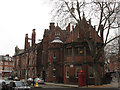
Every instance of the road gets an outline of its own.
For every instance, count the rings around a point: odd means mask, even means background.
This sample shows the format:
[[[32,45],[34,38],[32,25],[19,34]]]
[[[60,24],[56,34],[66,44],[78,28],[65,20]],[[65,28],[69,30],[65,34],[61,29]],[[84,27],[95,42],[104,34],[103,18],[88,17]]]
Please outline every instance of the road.
[[[59,89],[64,90],[68,90],[66,89],[71,90],[120,90],[120,89],[116,88],[74,88],[61,86],[51,85],[42,84],[40,85],[38,86],[40,87],[32,88],[32,90],[39,90],[46,89],[51,90],[49,89],[54,90],[55,89],[56,90],[56,88]]]
[[[68,88],[66,87],[60,86],[52,85],[40,84],[39,87],[42,88]],[[38,88],[37,86],[36,88]]]

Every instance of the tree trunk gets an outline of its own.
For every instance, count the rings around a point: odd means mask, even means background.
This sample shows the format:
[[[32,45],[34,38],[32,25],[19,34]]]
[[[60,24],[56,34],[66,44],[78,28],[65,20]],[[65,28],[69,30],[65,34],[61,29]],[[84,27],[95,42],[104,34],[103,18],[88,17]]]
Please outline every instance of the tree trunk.
[[[94,68],[95,80],[95,85],[101,85],[101,77],[99,69],[99,64],[94,64],[94,66],[93,64]]]

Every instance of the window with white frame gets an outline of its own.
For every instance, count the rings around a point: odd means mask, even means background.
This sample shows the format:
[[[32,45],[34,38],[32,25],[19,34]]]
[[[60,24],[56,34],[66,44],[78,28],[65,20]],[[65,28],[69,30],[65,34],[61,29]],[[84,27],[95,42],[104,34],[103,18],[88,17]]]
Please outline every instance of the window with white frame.
[[[69,78],[69,68],[70,67],[66,66],[66,78]]]
[[[8,62],[5,62],[5,65],[8,65]]]
[[[3,61],[1,61],[1,65],[3,65]]]
[[[9,70],[9,67],[4,67],[4,70]]]
[[[82,69],[82,67],[80,66],[76,66],[75,74],[76,78],[78,78],[78,74]]]

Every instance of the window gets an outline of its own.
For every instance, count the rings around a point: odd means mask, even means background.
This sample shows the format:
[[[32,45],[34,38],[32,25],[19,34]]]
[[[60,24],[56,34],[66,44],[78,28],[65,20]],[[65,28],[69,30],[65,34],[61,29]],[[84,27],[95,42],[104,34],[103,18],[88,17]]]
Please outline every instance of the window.
[[[4,70],[9,70],[9,67],[5,67]]]
[[[5,62],[5,65],[8,65],[8,62]]]
[[[50,60],[50,52],[48,52],[48,60]]]
[[[53,45],[56,46],[56,44]]]
[[[101,75],[103,78],[103,69],[104,69],[102,65],[101,67]]]
[[[2,60],[2,56],[0,56],[0,60]]]
[[[56,76],[56,72],[54,70],[53,72],[53,77],[55,77]]]
[[[82,67],[80,66],[76,66],[76,69],[75,74],[76,78],[78,78],[78,74],[80,71],[81,69],[82,71]]]
[[[80,38],[80,34],[81,33],[77,32],[77,38]]]
[[[2,70],[2,66],[0,66],[0,70]]]
[[[65,52],[66,57],[68,54],[68,49],[66,47]]]
[[[66,66],[66,78],[69,78],[69,68],[70,67]]]
[[[76,46],[74,49],[74,53],[77,57],[78,55],[78,48]]]
[[[2,73],[0,73],[0,77],[2,77]]]
[[[27,60],[27,65],[30,65],[30,55],[28,55]]]
[[[10,61],[9,64],[10,67],[12,65]]]
[[[94,77],[94,73],[93,66],[89,66],[89,77],[92,78]]]
[[[60,36],[60,32],[58,31],[56,31],[55,34],[55,36]]]
[[[12,58],[9,57],[9,61],[12,61]]]
[[[56,52],[53,52],[53,59],[56,59]]]
[[[90,51],[89,47],[85,49],[87,50],[86,51],[87,55],[90,55]]]
[[[83,55],[84,54],[84,50],[82,47],[78,48],[79,54],[79,55]]]
[[[75,47],[74,49],[74,53],[76,56],[81,55],[85,54],[84,53],[84,51],[83,47]]]
[[[9,70],[12,70],[12,67],[9,67]]]
[[[3,65],[3,61],[1,61],[1,65]]]
[[[72,55],[72,48],[68,48],[67,51],[67,55],[70,56]]]

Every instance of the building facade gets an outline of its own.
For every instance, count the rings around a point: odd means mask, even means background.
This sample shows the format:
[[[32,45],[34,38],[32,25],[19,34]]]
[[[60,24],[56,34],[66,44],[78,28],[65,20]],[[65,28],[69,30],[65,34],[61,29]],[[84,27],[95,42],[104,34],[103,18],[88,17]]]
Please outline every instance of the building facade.
[[[40,72],[41,58],[42,44],[40,43],[36,44],[35,42],[36,38],[36,33],[34,28],[32,32],[32,37],[30,38],[28,38],[28,34],[25,35],[25,46],[23,50],[18,48],[16,45],[15,50],[15,55],[13,56],[14,66],[14,75],[21,79],[33,78],[41,76],[40,75],[39,70]],[[30,44],[29,40],[31,41],[31,46]]]
[[[82,28],[81,30],[81,25],[76,24],[72,31],[71,32],[70,23],[66,28],[66,30],[62,30],[58,25],[57,23],[56,27],[54,23],[50,23],[49,29],[45,29],[42,41],[40,43],[36,44],[35,42],[35,38],[36,34],[35,35],[35,30],[33,30],[31,41],[31,47],[29,41],[28,34],[26,34],[25,39],[25,46],[24,50],[20,50],[19,48],[16,48],[16,52],[14,56],[13,55],[14,63],[14,71],[16,72],[15,74],[20,78],[25,78],[42,77],[45,81],[50,82],[54,82],[70,84],[70,83],[73,84],[78,83],[78,74],[81,70],[85,72],[86,74],[87,83],[90,84],[94,84],[94,80],[95,78],[94,73],[93,62],[87,42],[85,42],[84,38],[84,34]],[[87,38],[91,39],[94,43],[95,35],[96,31],[95,30],[91,24],[90,22],[86,21],[87,20],[83,17],[84,18],[80,21],[86,26],[86,30],[87,32],[90,27],[91,29],[92,30],[88,33]],[[98,64],[99,68],[99,74],[102,76],[104,72],[104,63],[102,57],[101,57]],[[100,43],[100,39],[98,36],[98,47],[95,49],[99,48]]]
[[[69,29],[68,31],[66,30],[62,30],[58,25],[56,26],[55,27],[54,23],[50,23],[49,29],[46,29],[44,33],[43,40],[43,44],[42,59],[42,63],[45,67],[42,68],[44,69],[46,76],[46,81],[51,82],[63,82],[64,80],[64,65],[63,67],[64,63],[64,47],[63,45],[70,34],[70,33]]]
[[[5,78],[5,79],[9,77],[9,75],[10,77],[13,70],[13,61],[12,57],[11,57],[8,55],[0,55],[0,78]]]
[[[80,70],[84,71],[86,73],[86,77],[88,82],[86,83],[90,84],[94,84],[94,78],[95,80],[94,72],[93,63],[89,48],[87,42],[84,41],[84,35],[81,29],[81,27],[76,24],[74,30],[70,31],[70,23],[68,26],[65,31],[60,29],[60,28],[57,24],[56,28],[52,22],[50,25],[50,29],[45,31],[43,39],[43,50],[47,50],[45,51],[41,51],[45,53],[46,54],[42,54],[42,59],[44,63],[45,67],[46,66],[48,67],[44,68],[46,73],[46,81],[51,82],[63,82],[67,84],[69,83],[73,84],[74,83],[78,83],[78,74]],[[86,30],[88,30],[90,26],[92,28],[91,32],[88,33],[88,38],[89,38],[94,41],[95,37],[95,32],[94,28],[90,25],[90,21],[89,24],[83,17],[82,23],[85,23],[86,27]],[[103,76],[104,70],[104,63],[102,57],[101,57],[99,61],[99,70],[100,70],[99,74]],[[98,38],[98,47],[99,49],[100,39],[100,38]],[[45,57],[46,56],[48,57]]]

